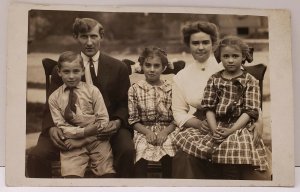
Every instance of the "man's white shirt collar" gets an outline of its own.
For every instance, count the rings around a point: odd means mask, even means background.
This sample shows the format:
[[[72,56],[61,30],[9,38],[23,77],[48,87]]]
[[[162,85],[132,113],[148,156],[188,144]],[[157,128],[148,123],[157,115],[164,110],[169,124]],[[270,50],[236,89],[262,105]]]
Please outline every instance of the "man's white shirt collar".
[[[97,62],[99,58],[100,54],[100,51],[98,51],[92,58],[92,59],[95,65],[95,62]],[[81,55],[83,59],[84,63],[88,63],[89,61],[89,57],[87,56],[82,52],[81,51]]]

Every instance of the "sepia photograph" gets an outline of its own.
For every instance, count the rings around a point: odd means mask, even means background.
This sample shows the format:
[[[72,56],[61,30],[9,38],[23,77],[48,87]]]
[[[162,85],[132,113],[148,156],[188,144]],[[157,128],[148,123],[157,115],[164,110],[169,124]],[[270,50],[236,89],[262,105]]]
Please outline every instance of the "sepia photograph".
[[[167,12],[157,8],[147,9],[129,8],[104,8],[100,11],[91,8],[87,10],[31,7],[25,6],[16,8],[15,12],[22,10],[27,17],[23,24],[22,51],[21,57],[26,64],[21,72],[27,81],[20,90],[24,96],[25,114],[21,117],[26,126],[20,134],[25,144],[22,149],[18,147],[21,169],[17,171],[22,181],[12,181],[10,170],[8,174],[11,185],[56,186],[245,186],[291,185],[293,181],[291,169],[294,159],[285,155],[287,169],[283,171],[278,162],[282,151],[290,152],[294,149],[288,145],[284,146],[278,134],[274,134],[279,128],[274,122],[280,112],[276,107],[280,86],[272,76],[279,70],[272,57],[283,57],[277,55],[271,40],[282,30],[273,26],[276,13],[264,10],[190,9],[173,9]],[[293,135],[293,126],[287,125],[285,139]],[[290,42],[286,41],[284,54],[290,54]],[[288,13],[277,11],[285,16],[280,23],[288,23]],[[286,71],[291,69],[290,58],[286,58],[287,62]],[[11,158],[16,154],[7,150]],[[293,111],[287,107],[287,114]],[[282,81],[290,81],[283,76]],[[291,90],[287,88],[286,93],[290,94]],[[6,137],[11,138],[12,131]],[[290,30],[288,24],[286,30]]]

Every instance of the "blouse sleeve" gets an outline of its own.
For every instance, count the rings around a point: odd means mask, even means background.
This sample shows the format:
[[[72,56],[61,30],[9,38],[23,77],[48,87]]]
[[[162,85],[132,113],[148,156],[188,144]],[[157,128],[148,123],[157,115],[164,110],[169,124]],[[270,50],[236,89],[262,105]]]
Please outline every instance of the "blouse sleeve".
[[[190,109],[189,105],[187,102],[183,92],[180,88],[174,80],[174,82],[172,86],[172,106],[173,116],[176,123],[179,128],[182,128],[183,126],[186,122],[187,121],[192,118],[196,116],[193,115],[188,113]]]
[[[255,120],[257,120],[259,115],[260,103],[260,96],[261,98],[260,91],[258,82],[259,81],[255,79],[251,79],[247,84],[247,85],[244,97],[244,108],[242,109],[242,113],[246,113],[252,118]]]
[[[214,78],[215,77],[211,76],[208,81],[206,86],[204,90],[204,93],[203,98],[201,103],[201,107],[202,107],[204,111],[210,110],[214,111],[216,110],[216,106],[218,102],[217,92],[215,87],[214,84]]]
[[[128,108],[129,116],[128,121],[129,125],[133,125],[135,123],[139,122],[140,120],[138,109],[138,100],[137,96],[136,91],[133,86],[131,86],[128,91]]]

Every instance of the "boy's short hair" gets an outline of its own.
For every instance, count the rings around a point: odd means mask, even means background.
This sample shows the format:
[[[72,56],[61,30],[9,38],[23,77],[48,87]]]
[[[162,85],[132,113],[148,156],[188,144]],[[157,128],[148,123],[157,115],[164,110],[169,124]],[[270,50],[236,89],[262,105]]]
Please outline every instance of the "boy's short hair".
[[[76,38],[78,37],[79,33],[86,33],[91,31],[95,26],[99,26],[99,34],[102,39],[104,36],[104,29],[102,25],[97,21],[95,19],[89,18],[76,18],[73,24],[73,33]]]
[[[84,67],[84,65],[83,60],[80,54],[70,51],[65,51],[67,52],[63,52],[59,57],[58,62],[58,68],[60,69],[62,68],[62,64],[65,62],[72,62],[78,59],[79,59],[80,64],[83,69]]]

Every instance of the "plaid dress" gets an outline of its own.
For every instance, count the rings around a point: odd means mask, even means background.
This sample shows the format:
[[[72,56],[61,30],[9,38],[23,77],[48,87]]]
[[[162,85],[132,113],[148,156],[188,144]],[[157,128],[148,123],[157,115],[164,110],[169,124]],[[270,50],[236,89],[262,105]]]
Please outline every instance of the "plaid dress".
[[[171,108],[171,84],[164,80],[161,86],[153,86],[149,84],[144,80],[137,83],[132,85],[129,90],[128,94],[129,124],[132,125],[138,122],[142,124],[147,128],[156,133],[164,129],[172,123],[173,119]],[[177,131],[175,131],[168,135],[167,139],[162,146],[155,146],[147,142],[145,135],[138,132],[134,130],[134,137],[133,139],[136,151],[136,162],[142,158],[149,161],[159,161],[163,156],[167,155],[171,156],[171,157],[175,155],[175,147],[172,143],[171,138]]]
[[[215,112],[218,127],[230,128],[236,121],[242,113],[247,113],[251,119],[249,123],[243,128],[236,131],[225,139],[220,143],[215,142],[212,138],[212,133],[206,134],[202,133],[197,129],[189,128],[179,133],[175,139],[177,146],[187,153],[199,158],[212,160],[213,163],[228,164],[247,164],[255,166],[259,168],[259,170],[266,170],[268,167],[266,152],[262,139],[257,147],[255,147],[253,141],[253,133],[247,129],[257,120],[259,114],[260,100],[260,94],[258,82],[253,76],[245,72],[239,77],[229,80],[222,77],[222,70],[210,77],[207,83],[201,105],[204,110],[210,109]]]

